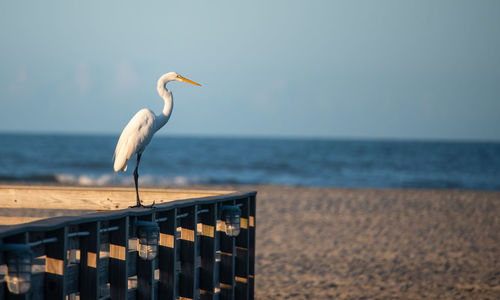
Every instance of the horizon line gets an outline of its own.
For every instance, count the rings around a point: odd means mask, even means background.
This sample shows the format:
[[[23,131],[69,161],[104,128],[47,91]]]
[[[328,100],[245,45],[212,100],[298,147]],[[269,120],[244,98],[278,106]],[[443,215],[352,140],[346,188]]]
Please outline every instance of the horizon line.
[[[500,139],[450,138],[422,137],[402,137],[380,136],[345,136],[341,135],[335,136],[308,136],[304,135],[268,134],[243,134],[239,135],[229,134],[207,134],[185,133],[172,133],[166,134],[159,133],[154,137],[165,138],[171,137],[178,138],[202,138],[241,139],[268,139],[291,140],[315,140],[360,141],[390,141],[413,142],[439,142],[462,143],[500,143]],[[1,130],[0,128],[0,135],[42,135],[65,136],[114,136],[119,137],[120,133],[102,132],[82,132],[77,131],[73,132],[53,131],[19,131]]]

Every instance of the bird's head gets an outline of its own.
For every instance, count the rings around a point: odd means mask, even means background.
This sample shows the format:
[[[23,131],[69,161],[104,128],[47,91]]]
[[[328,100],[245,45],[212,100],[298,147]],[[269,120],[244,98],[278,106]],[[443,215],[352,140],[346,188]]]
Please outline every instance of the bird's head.
[[[178,81],[185,82],[199,86],[201,86],[201,85],[180,75],[175,72],[169,72],[160,77],[159,82],[161,82],[164,84],[165,84],[170,81]]]

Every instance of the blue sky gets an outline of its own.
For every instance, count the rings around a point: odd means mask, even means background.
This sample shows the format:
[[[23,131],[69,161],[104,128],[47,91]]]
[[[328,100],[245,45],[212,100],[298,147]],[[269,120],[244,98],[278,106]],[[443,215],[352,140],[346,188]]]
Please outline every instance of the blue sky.
[[[142,1],[1,1],[0,9],[0,131],[118,134],[135,112],[146,106],[159,113],[163,104],[155,89],[157,77],[172,70],[201,83],[202,88],[180,83],[170,83],[175,102],[172,118],[160,134],[326,137],[331,138],[384,138],[490,140],[500,141],[500,0],[487,1]]]

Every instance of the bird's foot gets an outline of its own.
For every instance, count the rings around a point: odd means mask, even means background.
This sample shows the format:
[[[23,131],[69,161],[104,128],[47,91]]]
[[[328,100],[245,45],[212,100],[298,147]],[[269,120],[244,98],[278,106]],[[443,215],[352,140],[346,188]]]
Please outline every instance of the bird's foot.
[[[154,200],[152,204],[143,206],[145,208],[155,208],[155,202]]]
[[[153,203],[149,205],[142,205],[139,201],[135,206],[131,206],[128,208],[155,208],[155,201],[153,201]]]

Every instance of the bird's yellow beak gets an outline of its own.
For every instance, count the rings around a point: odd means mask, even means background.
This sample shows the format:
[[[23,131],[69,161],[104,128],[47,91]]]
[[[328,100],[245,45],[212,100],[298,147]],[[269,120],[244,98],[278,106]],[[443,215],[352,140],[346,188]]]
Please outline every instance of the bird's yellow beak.
[[[177,74],[177,78],[181,81],[193,84],[194,85],[201,86],[201,85],[195,82],[183,77],[184,76],[178,75]]]

